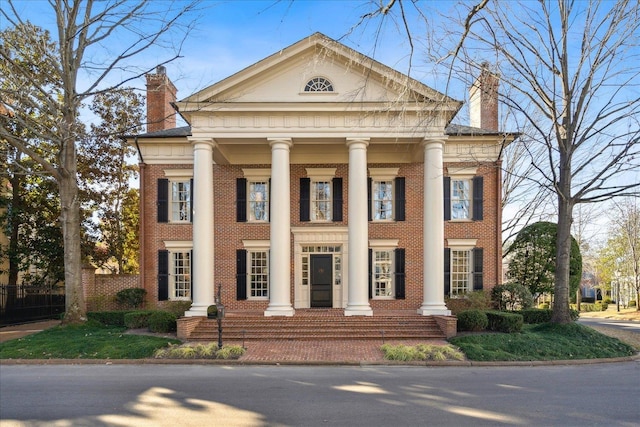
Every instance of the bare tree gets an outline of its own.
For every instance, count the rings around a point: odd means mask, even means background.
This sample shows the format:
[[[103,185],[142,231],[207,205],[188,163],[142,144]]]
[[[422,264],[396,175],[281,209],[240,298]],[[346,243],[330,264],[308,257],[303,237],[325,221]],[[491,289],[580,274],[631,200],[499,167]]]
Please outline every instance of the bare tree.
[[[49,13],[55,17],[57,34],[54,56],[47,58],[51,68],[35,67],[26,54],[24,60],[17,61],[12,54],[22,46],[5,45],[0,47],[0,57],[9,71],[1,78],[28,81],[29,85],[4,85],[0,97],[0,106],[5,111],[18,112],[26,106],[43,112],[34,116],[15,114],[11,116],[23,128],[32,130],[33,138],[25,139],[7,130],[10,127],[0,127],[0,137],[30,157],[57,181],[60,196],[61,208],[60,222],[63,232],[64,248],[66,305],[65,322],[80,322],[86,318],[81,282],[80,217],[77,148],[80,131],[78,121],[83,103],[98,94],[112,91],[146,74],[160,64],[165,64],[179,57],[182,44],[192,25],[191,14],[197,11],[198,1],[174,2],[160,2],[117,0],[99,1],[89,0],[49,0],[50,11],[42,10],[41,14]],[[0,10],[0,19],[14,27],[25,24],[17,5],[8,0]],[[35,73],[61,76],[56,85],[60,91],[60,97],[51,89],[51,85],[39,84],[43,78],[33,78]],[[141,61],[141,53],[157,48],[160,61]],[[32,117],[47,116],[55,118],[55,125],[45,127]],[[52,145],[52,151],[44,155],[38,150],[43,142]],[[30,49],[37,50],[37,43],[25,43]],[[141,69],[139,63],[146,63]]]
[[[637,310],[640,310],[640,282],[640,198],[627,198],[615,204],[614,225],[613,232],[622,246],[622,255],[619,260],[622,271],[630,282],[635,293],[636,306]]]
[[[554,293],[555,299],[553,321],[557,323],[570,323],[569,302],[569,266],[573,209],[577,204],[601,202],[616,197],[638,193],[640,183],[635,180],[624,182],[621,177],[626,173],[639,170],[637,158],[640,153],[640,66],[640,4],[632,0],[577,2],[570,0],[541,0],[537,2],[478,1],[460,4],[459,17],[448,23],[440,42],[428,45],[434,50],[445,49],[445,54],[430,54],[449,67],[449,75],[475,74],[489,62],[495,64],[494,72],[501,76],[501,99],[518,123],[528,124],[519,133],[528,140],[524,147],[530,164],[534,169],[542,187],[550,189],[556,200],[558,225],[557,258]],[[385,3],[385,14],[400,1]]]
[[[502,100],[514,114],[529,125],[526,129],[532,147],[527,149],[530,161],[540,176],[542,185],[552,189],[556,196],[558,225],[557,256],[554,293],[555,297],[553,322],[569,323],[569,266],[573,210],[577,204],[600,202],[619,196],[637,193],[640,185],[637,181],[625,182],[620,179],[622,174],[638,170],[637,156],[640,152],[640,125],[638,127],[640,71],[636,64],[640,62],[640,5],[634,1],[620,0],[616,2],[575,2],[567,0],[533,2],[490,2],[473,18],[469,30],[460,35],[465,37],[463,53],[457,60],[469,66],[492,58],[506,88],[501,95]],[[545,155],[540,158],[535,146],[543,147]]]

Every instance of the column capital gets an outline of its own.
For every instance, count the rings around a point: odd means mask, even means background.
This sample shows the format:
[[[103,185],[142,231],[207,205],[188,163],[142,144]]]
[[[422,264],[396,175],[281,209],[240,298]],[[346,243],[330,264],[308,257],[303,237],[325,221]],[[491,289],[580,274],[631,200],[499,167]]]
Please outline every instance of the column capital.
[[[370,138],[354,137],[347,137],[346,139],[346,143],[347,147],[351,148],[352,146],[356,147],[356,144],[363,144],[365,148],[366,147],[368,146],[370,142]]]
[[[448,138],[448,137],[449,136],[440,134],[441,135],[426,136],[422,139],[421,144],[422,147],[426,149],[427,147],[432,146],[438,145],[443,146]]]
[[[278,137],[274,138],[267,138],[268,144],[269,142],[270,147],[274,148],[277,145],[283,144],[287,146],[287,148],[292,148],[293,144],[292,138],[282,137]]]
[[[190,143],[194,146],[202,144],[207,145],[213,148],[217,147],[217,143],[213,138],[209,137],[198,137],[188,136],[187,138]]]

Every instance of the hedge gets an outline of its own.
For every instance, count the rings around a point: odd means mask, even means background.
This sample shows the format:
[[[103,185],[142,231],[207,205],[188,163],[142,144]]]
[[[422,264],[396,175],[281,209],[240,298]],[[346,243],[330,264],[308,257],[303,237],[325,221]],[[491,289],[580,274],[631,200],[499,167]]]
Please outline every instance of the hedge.
[[[101,311],[97,312],[88,312],[86,317],[90,320],[94,320],[106,326],[125,326],[125,315],[130,311]]]
[[[128,312],[124,317],[125,326],[129,329],[133,329],[148,328],[149,324],[149,318],[156,310],[140,310],[138,311]]]
[[[457,331],[481,331],[486,329],[488,325],[488,320],[487,316],[485,312],[480,310],[468,310],[460,312],[457,316]]]
[[[163,311],[156,311],[151,314],[148,320],[149,328],[150,331],[163,333],[176,331],[177,327],[177,319],[175,315],[171,313]]]
[[[494,331],[510,333],[515,332],[520,332],[522,329],[524,321],[522,315],[515,313],[492,311],[487,311],[486,313],[488,320],[488,329]]]

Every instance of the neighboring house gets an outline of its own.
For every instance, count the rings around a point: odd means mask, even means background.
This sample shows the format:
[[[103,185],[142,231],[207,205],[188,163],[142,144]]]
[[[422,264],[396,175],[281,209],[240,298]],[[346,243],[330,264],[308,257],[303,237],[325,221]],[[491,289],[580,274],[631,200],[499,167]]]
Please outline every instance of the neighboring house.
[[[186,316],[205,316],[207,306],[213,303],[220,283],[222,303],[230,310],[261,310],[265,316],[292,316],[298,308],[339,308],[347,315],[372,315],[373,310],[413,310],[423,315],[449,315],[444,296],[456,297],[477,289],[488,289],[501,282],[502,270],[500,154],[514,136],[498,131],[497,78],[485,70],[471,91],[471,127],[450,124],[462,104],[323,35],[316,33],[201,91],[175,103],[176,90],[161,67],[147,78],[149,132],[135,137],[141,160],[141,279],[151,301],[193,300]],[[175,128],[175,110],[190,126]]]

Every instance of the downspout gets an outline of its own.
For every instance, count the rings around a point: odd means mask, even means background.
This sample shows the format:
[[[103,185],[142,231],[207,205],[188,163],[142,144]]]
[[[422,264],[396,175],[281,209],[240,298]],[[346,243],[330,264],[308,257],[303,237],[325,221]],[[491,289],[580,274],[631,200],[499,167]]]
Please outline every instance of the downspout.
[[[138,137],[136,136],[134,140],[139,157],[139,169],[140,173],[139,182],[139,237],[140,235],[139,244],[140,245],[139,252],[139,282],[142,288],[146,290],[146,277],[145,273],[146,269],[146,255],[145,210],[145,184],[146,166],[138,142]]]

